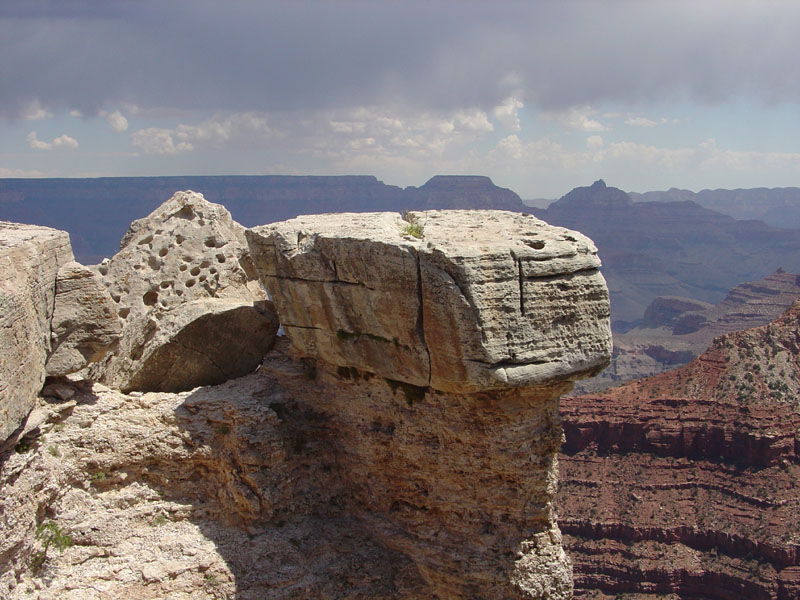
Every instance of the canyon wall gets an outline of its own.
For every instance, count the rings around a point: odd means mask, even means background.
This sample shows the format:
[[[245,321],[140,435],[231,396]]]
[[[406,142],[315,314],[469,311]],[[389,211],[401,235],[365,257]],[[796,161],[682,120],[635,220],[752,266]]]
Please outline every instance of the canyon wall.
[[[745,598],[790,600],[800,595],[800,495],[797,484],[800,473],[800,423],[798,397],[800,390],[800,338],[800,304],[795,304],[782,316],[769,325],[718,337],[707,351],[685,367],[597,394],[562,399],[561,412],[566,439],[560,456],[559,523],[565,534],[565,544],[574,562],[576,597],[609,598],[618,594],[669,595],[730,600]]]

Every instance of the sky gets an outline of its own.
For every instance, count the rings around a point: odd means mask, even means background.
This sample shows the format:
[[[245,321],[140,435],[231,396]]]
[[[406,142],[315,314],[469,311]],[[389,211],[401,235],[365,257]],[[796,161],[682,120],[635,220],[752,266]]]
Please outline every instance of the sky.
[[[620,0],[511,2],[432,1],[78,0],[0,0],[0,177],[63,177],[258,174],[322,175],[369,174],[396,186],[420,185],[435,174],[480,174],[528,198],[555,198],[599,178],[626,191],[800,186],[800,2],[777,0]]]

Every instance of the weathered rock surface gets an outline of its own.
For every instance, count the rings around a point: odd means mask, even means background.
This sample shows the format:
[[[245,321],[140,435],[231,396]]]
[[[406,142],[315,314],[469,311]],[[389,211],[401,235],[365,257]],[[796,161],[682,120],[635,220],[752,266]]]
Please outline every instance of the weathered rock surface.
[[[45,363],[50,346],[50,323],[52,315],[56,275],[60,266],[73,260],[67,233],[48,228],[0,222],[0,346],[2,350],[0,357],[0,440],[5,440],[22,422],[32,408],[37,394],[45,380]]]
[[[55,284],[54,309],[51,326],[51,337],[52,349],[46,363],[47,376],[61,376],[79,371],[88,364],[100,360],[119,343],[121,328],[114,304],[106,289],[94,271],[76,262],[70,262],[60,267]]]
[[[313,434],[313,423],[294,410],[292,398],[271,379],[255,374],[223,385],[179,394],[152,393],[127,396],[99,385],[76,387],[70,404],[43,404],[42,436],[29,440],[30,450],[3,457],[0,478],[0,597],[7,599],[84,600],[144,598],[249,600],[313,598],[412,599],[432,597],[409,559],[378,544],[360,522],[347,512],[329,439]],[[61,552],[51,546],[40,568],[34,564],[44,541],[34,533],[41,524],[53,524],[75,543]],[[280,407],[281,418],[269,405]]]
[[[435,594],[442,598],[570,598],[572,586],[568,560],[562,553],[552,500],[555,489],[555,456],[561,437],[557,414],[558,397],[570,388],[573,380],[603,368],[611,353],[607,295],[593,244],[581,234],[550,226],[532,217],[495,211],[429,211],[406,217],[423,225],[422,239],[409,235],[399,215],[383,213],[325,215],[299,218],[246,232],[256,268],[270,292],[294,350],[314,375],[315,392],[297,394],[337,441],[337,462],[360,517],[384,544],[409,556]],[[279,371],[275,374],[289,390],[299,379],[283,379]]]
[[[599,598],[652,594],[656,597],[789,600],[800,597],[800,406],[797,399],[800,392],[800,304],[796,304],[772,324],[719,337],[706,352],[685,367],[593,395],[562,399],[561,412],[566,439],[560,459],[558,508],[566,545],[574,562],[576,597]]]
[[[142,354],[133,362],[134,370],[128,374],[125,389],[147,391],[174,390],[182,391],[203,385],[213,385],[253,372],[272,345],[278,326],[277,316],[268,300],[259,303],[260,311],[251,302],[223,299],[203,299],[176,306],[169,310],[155,310],[151,315],[152,328],[143,332],[146,339],[136,346],[142,349]]]
[[[234,221],[224,207],[205,201],[201,194],[180,191],[145,218],[133,222],[121,243],[120,252],[97,267],[114,301],[123,324],[123,334],[119,349],[90,370],[93,377],[123,391],[138,389],[174,391],[222,381],[221,373],[239,376],[256,367],[260,359],[255,350],[269,348],[277,328],[277,321],[269,304],[261,304],[261,312],[239,306],[235,311],[230,301],[255,303],[267,298],[255,277],[244,237],[244,229]],[[189,340],[204,326],[212,326],[215,337],[207,340],[208,350],[203,352]],[[210,317],[203,319],[199,311],[204,306]],[[190,327],[194,330],[181,335],[179,327]],[[186,305],[197,300],[207,300],[188,309]],[[236,335],[223,334],[228,325]],[[240,360],[238,367],[231,369]]]
[[[119,332],[116,316],[107,309],[110,299],[95,275],[74,262],[67,232],[47,228],[4,222],[0,222],[0,446],[21,424],[30,411],[47,375],[62,375],[82,369],[90,362],[100,359],[116,341]]]
[[[555,516],[556,455],[561,439],[557,400],[577,379],[604,367],[610,352],[609,306],[594,247],[587,238],[519,214],[484,211],[419,213],[425,231],[422,240],[403,234],[400,215],[336,215],[317,218],[313,234],[295,230],[292,222],[248,233],[259,275],[271,287],[286,332],[255,373],[223,384],[175,394],[163,392],[121,394],[98,384],[52,381],[30,419],[17,452],[0,456],[0,596],[15,598],[267,598],[480,598],[568,600],[572,594],[572,573]],[[208,259],[178,254],[196,285],[170,283],[156,262],[170,254],[167,220],[207,216],[205,203],[178,194],[174,210],[134,226],[122,245],[133,271],[125,280],[122,262],[101,264],[113,297],[126,322],[127,386],[176,387],[188,370],[193,383],[230,350],[231,363],[242,363],[246,330],[254,329],[252,299],[236,298],[255,282],[249,276],[233,298],[191,296]],[[46,547],[42,532],[68,535],[77,543],[60,553]],[[185,357],[195,354],[198,367],[187,367]],[[203,244],[218,251],[229,245]]]
[[[413,214],[425,228],[422,240],[402,233],[405,223],[393,213],[342,214],[300,217],[281,223],[248,230],[247,235],[253,258],[280,315],[283,326],[300,356],[318,358],[337,366],[352,367],[419,386],[457,392],[531,385],[577,378],[600,371],[609,358],[608,297],[595,247],[586,236],[560,228],[553,228],[533,217],[499,211],[431,211]]]

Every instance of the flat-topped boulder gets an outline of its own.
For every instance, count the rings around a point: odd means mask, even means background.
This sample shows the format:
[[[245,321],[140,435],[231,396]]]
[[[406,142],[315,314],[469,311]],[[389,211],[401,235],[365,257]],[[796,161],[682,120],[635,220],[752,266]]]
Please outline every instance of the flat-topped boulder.
[[[246,231],[255,266],[276,305],[283,326],[299,356],[318,358],[335,365],[351,367],[415,385],[449,391],[472,391],[543,384],[593,375],[606,365],[610,355],[609,302],[594,243],[577,232],[550,226],[530,215],[484,210],[480,211],[430,211],[406,214],[406,220],[393,213],[350,213],[304,216]]]

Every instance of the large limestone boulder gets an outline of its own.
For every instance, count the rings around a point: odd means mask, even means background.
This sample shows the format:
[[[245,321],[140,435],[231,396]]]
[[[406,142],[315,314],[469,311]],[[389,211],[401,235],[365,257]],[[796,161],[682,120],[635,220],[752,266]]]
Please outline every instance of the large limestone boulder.
[[[573,379],[598,372],[607,364],[610,354],[609,301],[596,249],[590,240],[577,232],[550,226],[534,217],[502,211],[428,211],[409,215],[423,227],[421,239],[405,233],[409,224],[394,213],[379,213],[302,216],[284,222],[248,230],[248,240],[257,268],[277,307],[284,328],[301,356],[319,358],[331,364],[354,368],[416,385],[451,391],[473,391],[540,384],[555,380]]]
[[[45,363],[50,346],[50,323],[53,311],[56,277],[59,267],[73,260],[68,234],[54,229],[6,222],[0,222],[0,349],[0,441],[7,439],[20,425],[32,408],[37,394],[42,387],[45,377]]]
[[[93,272],[74,262],[68,233],[49,228],[5,222],[0,222],[0,442],[4,441],[20,426],[31,410],[47,376],[68,374],[84,368],[90,362],[101,359],[116,343],[119,335],[119,324],[108,293]]]
[[[124,326],[120,348],[90,371],[93,377],[113,387],[123,390],[177,391],[222,380],[222,373],[236,377],[254,369],[259,362],[246,347],[260,351],[270,346],[277,330],[277,321],[268,304],[262,302],[267,298],[254,272],[244,236],[244,230],[223,206],[206,201],[200,193],[186,191],[177,193],[146,217],[133,222],[121,243],[120,252],[97,266]],[[207,350],[198,354],[201,324],[211,327],[216,334],[205,339]],[[227,327],[237,335],[221,335]],[[208,311],[208,319],[197,311]],[[260,301],[259,311],[252,307]],[[239,360],[235,369],[229,364]],[[191,329],[181,334],[183,327]]]

